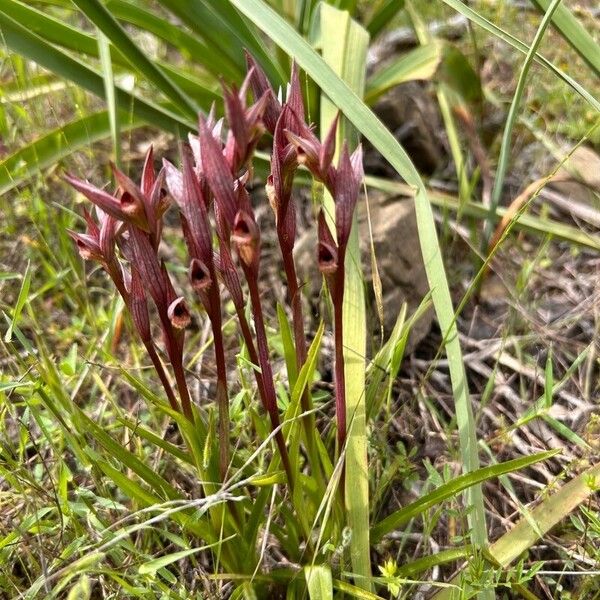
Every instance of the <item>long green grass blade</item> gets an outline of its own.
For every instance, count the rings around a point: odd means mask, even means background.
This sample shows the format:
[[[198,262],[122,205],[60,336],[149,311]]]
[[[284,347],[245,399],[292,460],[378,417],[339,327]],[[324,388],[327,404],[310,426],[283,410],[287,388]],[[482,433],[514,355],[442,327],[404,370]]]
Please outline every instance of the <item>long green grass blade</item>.
[[[286,79],[284,71],[270,55],[262,41],[243,19],[228,0],[221,0],[217,2],[210,0],[197,0],[193,3],[186,0],[160,0],[160,4],[176,15],[191,29],[205,40],[206,44],[220,49],[241,71],[245,73],[245,66],[244,49],[248,50],[262,67],[275,86],[282,85]]]
[[[500,201],[505,177],[508,167],[513,129],[516,122],[528,75],[536,53],[542,41],[545,32],[553,15],[558,8],[562,0],[552,0],[552,3],[540,23],[521,69],[504,127],[498,162],[491,196],[490,209],[490,215],[494,213]],[[481,248],[486,250],[493,230],[493,221],[490,217],[485,224]]]
[[[96,40],[90,35],[86,34],[62,21],[33,7],[16,0],[0,0],[0,11],[4,12],[17,22],[26,27],[30,32],[41,36],[52,43],[73,48],[78,52],[98,57],[98,49]]]
[[[365,395],[366,313],[359,243],[358,222],[355,214],[345,262],[345,279],[343,317],[343,337],[345,370],[347,439],[345,461],[345,498],[349,524],[352,534],[350,545],[351,562],[354,573],[358,575],[356,584],[370,590],[369,500]],[[362,96],[365,84],[366,58],[369,39],[368,33],[345,12],[322,3],[320,10],[321,49],[324,60],[336,73],[358,96]],[[325,136],[339,108],[322,94],[321,103],[321,138]],[[337,148],[338,154],[344,137],[351,146],[355,144],[352,133],[348,129],[345,123],[341,123],[338,131]],[[325,210],[330,216],[335,214],[333,200],[329,194],[325,194],[324,203]]]
[[[128,0],[110,0],[106,3],[106,7],[116,19],[126,22],[152,34],[173,46],[189,61],[197,64],[216,77],[222,77],[229,81],[241,79],[243,72],[229,61],[219,49],[207,43],[166,19]]]
[[[328,566],[323,565],[306,566],[304,570],[310,600],[333,600],[333,586],[331,570]]]
[[[441,0],[446,4],[472,21],[490,33],[501,39],[511,46],[526,55],[530,47],[519,39],[500,28],[483,17],[478,13],[460,0]],[[600,111],[600,101],[589,93],[583,86],[564,72],[543,56],[536,52],[536,61],[552,72],[558,77],[566,83],[592,106],[595,110]]]
[[[15,0],[0,0],[0,10],[30,31],[46,41],[72,51],[78,55],[84,54],[96,58],[100,58],[98,42],[95,37],[38,10]],[[204,110],[208,110],[213,102],[219,103],[220,97],[214,92],[215,82],[200,81],[182,69],[157,60],[157,65],[188,95]],[[166,21],[159,30],[155,21],[151,21],[152,31],[157,30],[162,33],[162,39],[183,41],[187,44],[179,50],[185,54],[193,56],[192,52],[198,52],[197,56],[201,56],[204,62],[218,68],[223,62],[215,61],[211,53],[203,53],[189,41],[195,39]],[[114,67],[121,67],[131,72],[130,61],[113,45],[110,55]],[[146,20],[140,18],[139,21],[148,24]],[[159,17],[153,17],[159,21]]]
[[[391,514],[372,528],[371,534],[374,542],[378,541],[386,534],[402,526],[415,517],[445,500],[452,497],[471,486],[475,485],[492,478],[522,469],[533,464],[546,460],[559,453],[559,450],[550,450],[522,457],[498,464],[482,468],[470,473],[464,474],[440,486],[432,492],[423,496],[416,501]]]
[[[552,17],[552,23],[553,25],[591,68],[597,76],[600,76],[600,45],[595,41],[593,37],[576,18],[566,5],[561,5],[556,11]],[[552,5],[552,0],[531,0],[541,11],[547,13]]]
[[[36,62],[43,67],[72,82],[100,97],[104,97],[104,84],[102,76],[90,67],[62,51],[38,36],[32,33],[25,27],[0,10],[0,31],[7,46],[16,53]],[[137,117],[164,129],[177,135],[181,135],[195,128],[195,119],[187,119],[163,107],[145,100],[117,86],[115,91],[117,101],[120,106],[127,106]]]
[[[452,383],[464,471],[468,472],[476,470],[479,466],[475,425],[451,298],[437,235],[432,209],[424,183],[405,151],[393,136],[353,91],[292,28],[261,0],[231,0],[237,8],[262,29],[280,46],[293,55],[299,64],[327,94],[330,99],[415,190],[415,205],[420,244],[434,305],[446,345]],[[484,545],[487,540],[483,499],[480,485],[469,489],[467,501],[473,544]]]
[[[4,336],[4,341],[9,344],[12,340],[13,332],[19,319],[23,309],[29,297],[29,292],[32,276],[31,265],[28,263],[23,276],[20,289],[12,314],[12,318],[8,328]]]
[[[384,29],[388,26],[390,22],[404,6],[404,0],[380,0],[379,4],[369,18],[366,28],[373,40]]]
[[[550,219],[522,213],[515,216],[514,226],[517,230],[526,231],[540,235],[551,235],[557,238],[596,250],[600,250],[600,236],[592,234],[560,222]],[[490,210],[481,203],[470,201],[461,205],[459,199],[449,194],[435,190],[429,188],[428,195],[430,200],[433,205],[445,210],[456,212],[462,211],[462,214],[476,218],[486,219]],[[368,187],[391,193],[413,197],[415,193],[414,188],[406,184],[399,182],[371,176],[366,176],[365,181]],[[495,211],[493,217],[497,222],[507,214],[508,208],[499,206]]]
[[[96,25],[129,62],[133,69],[141,74],[168,98],[186,115],[192,118],[196,117],[198,108],[194,101],[181,90],[137,45],[101,2],[97,0],[72,0],[90,21]]]
[[[114,162],[121,168],[120,122],[115,92],[115,84],[113,74],[112,63],[110,53],[110,45],[107,37],[98,29],[98,45],[104,81],[105,95],[109,119],[110,129],[114,155]]]

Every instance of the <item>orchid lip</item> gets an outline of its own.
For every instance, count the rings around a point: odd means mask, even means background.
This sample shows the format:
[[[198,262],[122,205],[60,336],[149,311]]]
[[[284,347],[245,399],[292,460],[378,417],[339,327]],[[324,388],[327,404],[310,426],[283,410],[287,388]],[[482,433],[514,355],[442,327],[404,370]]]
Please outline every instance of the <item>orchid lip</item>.
[[[167,315],[173,326],[178,329],[182,329],[188,326],[191,321],[191,317],[185,301],[183,297],[179,297],[169,305]]]
[[[198,291],[205,290],[210,287],[212,283],[212,279],[209,271],[205,264],[200,260],[195,258],[191,261],[190,268],[190,280],[194,288]]]
[[[254,244],[258,239],[258,230],[256,225],[251,216],[244,212],[239,211],[235,219],[232,234],[232,241],[239,245],[245,245]]]
[[[320,271],[325,274],[331,274],[336,272],[338,267],[338,261],[337,250],[329,244],[323,242],[319,242],[318,249],[318,262]]]

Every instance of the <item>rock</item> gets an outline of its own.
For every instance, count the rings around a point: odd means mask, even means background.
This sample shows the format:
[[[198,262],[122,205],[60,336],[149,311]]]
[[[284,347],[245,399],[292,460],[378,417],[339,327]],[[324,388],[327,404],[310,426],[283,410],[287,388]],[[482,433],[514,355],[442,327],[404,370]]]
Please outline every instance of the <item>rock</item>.
[[[389,196],[371,191],[369,199],[374,248],[382,287],[384,322],[384,333],[388,337],[395,324],[403,303],[407,302],[407,318],[416,310],[429,289],[420,249],[413,199]],[[295,258],[299,276],[313,300],[318,299],[322,281],[315,259],[316,241],[316,229],[312,226],[300,236],[296,244]],[[374,336],[379,334],[379,325],[373,288],[370,264],[370,241],[365,200],[360,200],[358,209],[363,266],[366,282],[369,324]],[[406,350],[409,354],[429,332],[433,318],[433,311],[429,310],[413,327]]]
[[[430,175],[442,168],[447,162],[444,138],[444,129],[437,104],[428,85],[420,82],[408,82],[397,86],[385,94],[373,107],[374,111],[403,146],[419,171],[425,175]],[[392,177],[397,175],[394,169],[383,160],[378,152],[365,143],[365,171],[371,174]]]

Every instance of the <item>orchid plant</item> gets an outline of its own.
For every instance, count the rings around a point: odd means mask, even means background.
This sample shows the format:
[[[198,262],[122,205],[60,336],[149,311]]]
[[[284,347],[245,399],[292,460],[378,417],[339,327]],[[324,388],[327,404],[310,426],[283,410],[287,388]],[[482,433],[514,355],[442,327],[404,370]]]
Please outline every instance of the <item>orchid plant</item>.
[[[165,159],[157,174],[152,148],[148,151],[139,184],[111,164],[117,188],[112,194],[68,173],[64,178],[95,206],[95,218],[85,210],[86,233],[70,232],[83,259],[98,261],[116,286],[161,383],[170,406],[192,424],[207,429],[191,396],[184,367],[184,335],[192,319],[186,299],[175,292],[175,285],[160,252],[165,212],[173,205],[178,209],[182,234],[186,245],[189,286],[197,295],[212,328],[217,378],[215,400],[218,410],[218,474],[225,483],[231,466],[229,409],[230,387],[223,334],[223,294],[229,297],[235,308],[239,329],[254,372],[258,396],[268,418],[290,494],[294,496],[300,469],[291,464],[289,447],[284,435],[265,320],[264,299],[261,293],[261,234],[247,185],[254,182],[253,156],[258,143],[268,134],[272,137],[271,171],[264,185],[274,216],[291,311],[297,374],[307,362],[308,348],[301,289],[294,258],[296,234],[295,174],[302,166],[329,191],[335,202],[335,229],[331,228],[322,208],[317,219],[318,241],[314,256],[329,288],[334,314],[335,366],[335,397],[338,457],[344,448],[346,429],[342,315],[344,292],[344,260],[354,212],[363,176],[360,146],[351,156],[345,144],[334,166],[337,118],[322,143],[306,120],[298,70],[294,64],[285,102],[281,102],[260,67],[247,55],[248,73],[240,89],[224,87],[225,119],[216,119],[214,113],[199,116],[198,133],[180,146],[180,169]],[[323,485],[326,468],[317,446],[322,448],[309,389],[304,387],[301,400],[307,467]],[[150,318],[157,314],[163,342],[156,340]],[[310,529],[304,526],[305,548],[310,546]],[[252,321],[247,319],[247,302]],[[149,311],[149,300],[156,309]]]

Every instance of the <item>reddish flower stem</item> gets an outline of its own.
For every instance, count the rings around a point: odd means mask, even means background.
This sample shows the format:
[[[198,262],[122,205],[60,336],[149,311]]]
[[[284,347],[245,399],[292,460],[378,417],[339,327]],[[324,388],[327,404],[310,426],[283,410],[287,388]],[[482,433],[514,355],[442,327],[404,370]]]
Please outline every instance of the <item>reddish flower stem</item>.
[[[293,251],[288,248],[283,237],[283,232],[278,228],[279,239],[292,310],[292,317],[296,355],[296,365],[298,374],[307,359],[307,346],[302,305],[302,299],[293,256]],[[313,437],[316,431],[315,415],[311,412],[313,407],[308,389],[304,389],[301,399],[302,412],[307,413],[302,420],[304,426],[308,455],[310,459],[312,469],[315,471],[314,475],[320,477],[319,462],[316,455]]]
[[[266,409],[270,417],[273,431],[281,425],[277,405],[277,400],[269,354],[268,346],[261,301],[258,286],[257,278],[250,273],[248,269],[244,269],[248,283],[253,312],[258,350],[258,363],[262,373],[265,395],[264,401]],[[275,438],[286,474],[291,493],[294,488],[294,480],[286,445],[281,430],[277,431]]]
[[[172,365],[181,402],[183,413],[189,421],[193,423],[194,419],[191,405],[191,401],[182,362],[178,360],[174,363],[172,359]]]
[[[211,319],[211,323],[213,331],[213,336],[216,366],[217,368],[217,389],[216,396],[219,415],[219,468],[221,480],[225,481],[226,476],[229,463],[229,402],[227,386],[227,371],[225,359],[223,334],[222,333],[222,322],[220,310],[217,310]]]
[[[335,361],[334,371],[335,377],[335,392],[337,423],[337,430],[338,452],[341,453],[344,447],[346,439],[346,407],[345,384],[345,366],[343,348],[343,303],[345,276],[343,264],[343,257],[340,257],[340,261],[335,277],[335,284],[332,296],[334,311],[334,327]]]
[[[153,344],[151,343],[144,343],[146,349],[167,396],[170,405],[172,409],[179,413],[181,410],[178,402],[175,396],[173,389],[164,369],[163,365]]]

